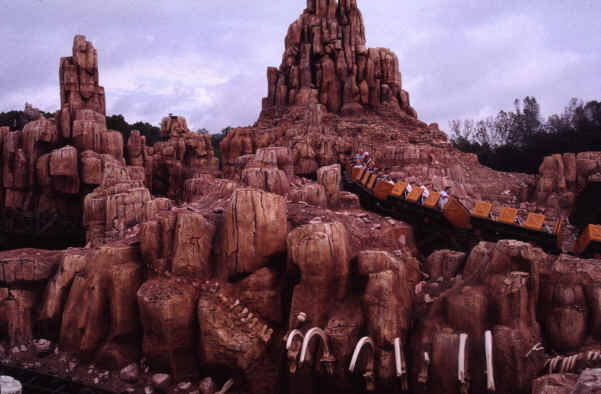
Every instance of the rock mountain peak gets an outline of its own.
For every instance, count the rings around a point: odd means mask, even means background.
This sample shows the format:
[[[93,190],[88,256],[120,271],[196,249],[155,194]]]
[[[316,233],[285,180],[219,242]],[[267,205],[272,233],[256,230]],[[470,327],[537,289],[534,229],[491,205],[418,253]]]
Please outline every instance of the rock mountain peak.
[[[331,113],[353,113],[365,110],[373,110],[404,114],[417,118],[417,112],[410,106],[409,93],[402,89],[402,80],[397,56],[387,48],[366,48],[365,29],[361,12],[358,8],[356,0],[308,0],[306,8],[299,18],[290,25],[285,40],[285,50],[280,68],[269,67],[267,71],[268,87],[268,95],[263,100],[263,109],[297,105],[324,104]]]

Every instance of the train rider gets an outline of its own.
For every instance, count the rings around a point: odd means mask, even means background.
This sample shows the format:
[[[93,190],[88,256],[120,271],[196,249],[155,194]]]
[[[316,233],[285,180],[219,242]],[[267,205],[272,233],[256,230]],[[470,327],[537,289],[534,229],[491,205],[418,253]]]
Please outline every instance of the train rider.
[[[351,160],[353,168],[361,168],[365,167],[363,165],[362,154],[358,153],[351,159]]]
[[[543,223],[543,230],[548,233],[551,234],[553,232],[551,228],[545,223]]]
[[[438,204],[440,210],[443,211],[445,207],[448,202],[449,198],[449,193],[451,188],[452,187],[448,186],[444,188],[444,189],[440,194],[440,198]]]
[[[429,189],[425,186],[427,185],[421,185],[422,190],[423,190],[420,201],[421,205],[424,205],[426,201],[430,194]]]
[[[384,175],[382,180],[392,185],[394,185],[395,184],[393,180],[390,176],[391,175],[386,174]]]
[[[367,167],[368,163],[370,158],[369,159],[369,154],[368,152],[364,152],[361,159],[363,164]]]
[[[407,199],[408,195],[412,192],[413,188],[411,185],[411,184],[408,183],[403,195],[403,198],[406,199]]]

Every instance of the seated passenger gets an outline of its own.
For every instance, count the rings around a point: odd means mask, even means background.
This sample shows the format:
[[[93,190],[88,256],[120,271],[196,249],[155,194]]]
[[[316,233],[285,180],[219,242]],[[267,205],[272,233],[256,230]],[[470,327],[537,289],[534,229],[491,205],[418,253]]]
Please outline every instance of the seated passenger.
[[[420,204],[423,205],[429,196],[429,194],[430,194],[428,189],[425,185],[421,185],[422,190],[423,190],[420,200]]]
[[[367,166],[370,170],[374,171],[376,170],[376,166],[374,160],[370,158],[367,162]]]
[[[452,187],[448,186],[444,188],[444,189],[440,194],[440,198],[438,202],[438,206],[441,211],[443,211],[445,207],[448,202],[449,198],[449,193],[451,188]]]
[[[391,177],[387,174],[385,174],[383,178],[384,181],[392,185],[394,185],[395,184]]]
[[[403,198],[406,199],[407,199],[408,195],[412,192],[413,188],[412,188],[411,184],[408,184],[403,194]]]
[[[522,225],[521,222],[520,218],[517,214],[514,220],[514,224],[521,226]]]
[[[368,166],[369,157],[369,153],[368,152],[364,152],[361,159],[363,164],[366,166]]]

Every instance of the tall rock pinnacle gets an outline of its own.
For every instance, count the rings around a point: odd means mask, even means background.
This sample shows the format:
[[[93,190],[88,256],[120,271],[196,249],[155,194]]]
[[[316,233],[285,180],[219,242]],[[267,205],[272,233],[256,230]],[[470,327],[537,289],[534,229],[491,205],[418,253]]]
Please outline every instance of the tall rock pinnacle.
[[[355,0],[307,0],[307,7],[297,21],[290,25],[285,41],[285,50],[280,68],[271,67],[267,69],[268,89],[268,96],[263,99],[263,109],[286,106],[314,104],[320,103],[326,106],[329,112],[340,113],[350,113],[367,109],[397,113],[404,113],[416,118],[417,114],[410,105],[408,93],[402,89],[402,80],[397,56],[387,48],[366,49],[365,30],[361,13]]]
[[[68,106],[74,114],[77,109],[91,109],[105,116],[105,103],[104,88],[99,85],[99,78],[97,52],[91,42],[87,41],[85,36],[78,35],[74,37],[73,48],[73,56],[61,58],[59,74],[60,81],[61,103],[61,110]]]

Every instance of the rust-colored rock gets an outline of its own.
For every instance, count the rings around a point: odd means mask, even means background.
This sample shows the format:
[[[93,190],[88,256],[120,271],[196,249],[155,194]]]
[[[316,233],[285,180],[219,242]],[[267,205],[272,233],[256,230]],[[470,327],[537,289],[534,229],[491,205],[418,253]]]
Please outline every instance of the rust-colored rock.
[[[73,115],[77,109],[90,109],[103,115],[106,115],[105,105],[104,88],[99,85],[97,52],[92,43],[86,40],[85,36],[78,35],[74,37],[73,48],[73,56],[62,58],[59,71],[61,92],[61,106],[63,109],[68,107]]]
[[[144,335],[142,349],[144,355],[155,369],[169,371],[178,381],[197,377],[198,373],[196,356],[194,351],[196,340],[195,315],[198,292],[191,286],[178,283],[172,280],[157,279],[146,282],[137,292],[137,298]]]
[[[292,231],[288,236],[287,242],[289,263],[290,267],[296,267],[300,274],[300,283],[295,286],[292,301],[290,315],[290,327],[294,327],[296,316],[301,312],[305,313],[315,326],[324,327],[331,312],[332,300],[344,300],[349,290],[349,242],[346,228],[340,223],[329,223],[302,226]]]
[[[104,171],[102,184],[84,198],[84,212],[83,223],[87,231],[86,237],[89,243],[100,244],[124,238],[127,230],[140,223],[144,214],[144,205],[151,200],[150,193],[141,180],[132,180],[127,168],[119,166],[107,166]]]
[[[367,49],[362,15],[355,2],[316,1],[310,3],[298,20],[290,25],[285,41],[285,51],[279,69],[271,67],[267,69],[268,94],[263,100],[263,109],[267,110],[273,107],[300,105],[323,104],[331,112],[354,113],[369,109],[414,116],[415,112],[410,106],[408,95],[402,88],[398,59],[390,50],[383,48]]]
[[[251,187],[264,190],[275,194],[286,195],[290,188],[288,179],[285,172],[276,168],[258,168],[248,168],[242,171],[241,181]]]
[[[176,275],[189,276],[205,279],[210,278],[213,272],[213,268],[211,260],[211,253],[215,231],[215,226],[204,218],[201,214],[180,212],[152,218],[141,225],[139,236],[140,242],[140,251],[143,259],[148,269],[159,273],[168,271]]]
[[[248,380],[250,393],[271,393],[277,384],[279,366],[269,353],[269,347],[273,339],[273,330],[253,309],[249,310],[243,303],[237,302],[233,294],[220,288],[220,283],[209,283],[203,285],[198,302],[197,311],[199,326],[199,357],[203,364],[212,367],[225,367],[239,372]]]
[[[317,172],[317,178],[319,183],[324,186],[326,193],[329,206],[334,208],[338,207],[341,188],[342,186],[342,179],[341,168],[339,164],[329,166],[320,168]]]
[[[187,127],[185,118],[171,116],[163,119],[161,131],[164,140],[156,143],[152,148],[145,146],[145,139],[137,132],[132,132],[127,143],[127,147],[129,155],[129,164],[145,168],[146,184],[153,194],[166,196],[173,199],[183,200],[184,196],[184,185],[187,180],[206,174],[218,172],[219,164],[218,160],[215,156],[209,135],[202,133],[193,133]]]
[[[139,356],[140,325],[135,295],[144,278],[141,267],[137,262],[137,251],[133,246],[117,244],[100,248],[82,271],[75,275],[64,308],[60,330],[60,343],[62,348],[78,353],[81,358],[90,360],[94,359],[103,365],[121,368],[136,360]],[[56,277],[55,284],[69,278]]]
[[[287,231],[287,212],[285,199],[281,196],[253,189],[239,189],[234,192],[230,204],[225,207],[223,228],[220,229],[219,240],[217,275],[221,278],[229,278],[236,275],[251,273],[262,267],[270,265],[272,258],[285,251]]]

